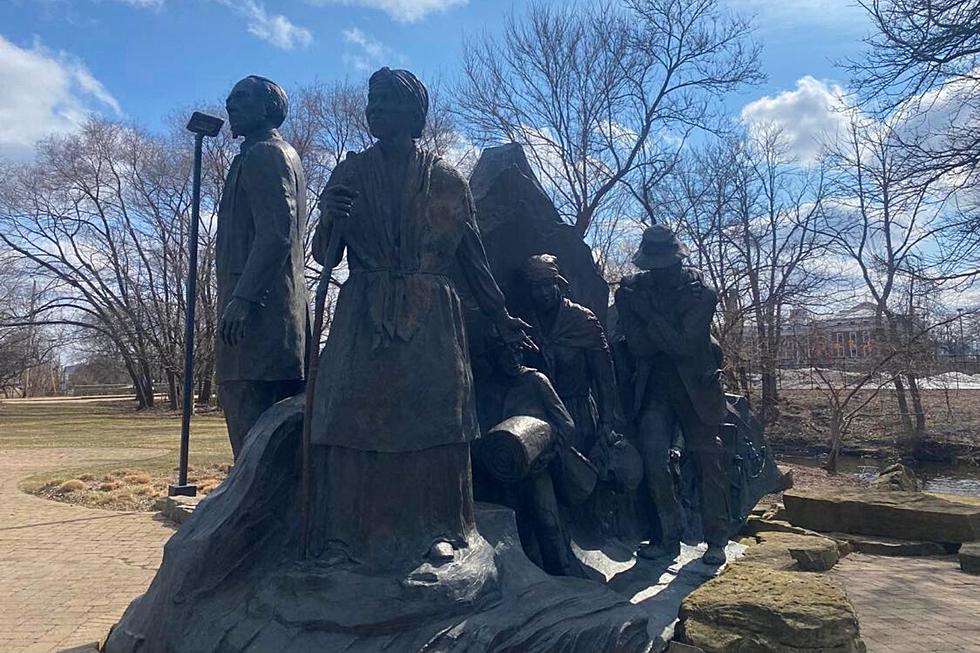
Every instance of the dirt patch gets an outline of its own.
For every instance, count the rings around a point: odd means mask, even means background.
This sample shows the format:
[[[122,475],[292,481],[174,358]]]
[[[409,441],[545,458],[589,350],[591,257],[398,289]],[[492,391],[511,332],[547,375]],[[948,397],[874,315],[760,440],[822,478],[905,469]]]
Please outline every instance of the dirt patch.
[[[151,511],[156,499],[167,494],[168,485],[174,480],[174,473],[163,473],[127,468],[118,468],[105,473],[93,474],[89,473],[67,478],[53,478],[36,487],[27,488],[28,492],[41,497],[75,505],[119,511]],[[189,467],[188,481],[197,485],[199,494],[206,495],[220,484],[228,474],[231,465],[222,462]]]
[[[831,474],[823,469],[778,461],[779,467],[792,469],[794,484],[794,489],[852,489],[870,487],[868,482],[852,474]],[[757,505],[767,507],[782,501],[782,492],[763,496]]]

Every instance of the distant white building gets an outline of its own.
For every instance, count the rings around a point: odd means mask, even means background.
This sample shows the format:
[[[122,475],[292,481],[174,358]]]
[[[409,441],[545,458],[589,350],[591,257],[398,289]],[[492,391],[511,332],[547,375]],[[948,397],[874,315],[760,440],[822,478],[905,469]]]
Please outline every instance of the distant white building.
[[[862,302],[850,308],[831,314],[815,314],[804,309],[797,309],[792,312],[781,335],[783,340],[780,359],[780,366],[805,366],[821,360],[834,359],[848,359],[861,360],[870,356],[875,348],[875,304],[868,302]]]

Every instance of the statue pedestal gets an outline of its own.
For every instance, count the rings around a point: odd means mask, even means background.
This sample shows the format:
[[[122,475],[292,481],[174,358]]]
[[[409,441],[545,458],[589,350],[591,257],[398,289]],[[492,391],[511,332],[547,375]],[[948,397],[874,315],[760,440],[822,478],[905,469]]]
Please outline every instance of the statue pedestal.
[[[259,653],[345,651],[563,651],[580,653],[648,651],[647,614],[619,594],[594,581],[548,576],[527,559],[521,548],[512,511],[492,505],[476,505],[477,538],[442,566],[425,563],[404,575],[376,574],[354,562],[298,561],[300,440],[302,417],[302,396],[279,402],[262,416],[227,481],[201,503],[166,545],[163,562],[147,593],[133,602],[105,641],[105,653]]]

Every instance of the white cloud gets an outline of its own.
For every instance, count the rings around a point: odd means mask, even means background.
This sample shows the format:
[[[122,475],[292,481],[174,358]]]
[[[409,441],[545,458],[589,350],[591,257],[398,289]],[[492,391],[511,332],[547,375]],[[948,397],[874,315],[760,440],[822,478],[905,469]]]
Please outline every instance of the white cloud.
[[[399,63],[404,60],[403,56],[399,55],[374,37],[357,28],[349,28],[342,31],[344,42],[353,47],[353,50],[349,49],[342,56],[343,61],[360,72],[372,72],[384,65],[395,63]]]
[[[453,7],[467,4],[468,0],[307,0],[311,5],[324,6],[330,4],[336,4],[369,8],[382,11],[395,20],[402,22],[414,22],[420,20],[429,14],[445,11]]]
[[[803,163],[813,162],[818,156],[823,144],[835,138],[848,119],[845,113],[844,91],[840,86],[824,82],[807,75],[797,81],[797,90],[781,92],[773,96],[765,96],[747,104],[741,111],[741,119],[752,129],[780,129],[788,147]]]
[[[769,28],[783,28],[789,26],[812,26],[816,24],[825,26],[832,25],[842,27],[848,31],[863,30],[866,26],[866,13],[855,0],[725,0],[724,4],[734,9],[756,14],[761,18],[757,22],[761,30]]]
[[[902,137],[922,139],[922,147],[941,149],[950,144],[946,140],[964,129],[975,133],[980,116],[977,108],[980,104],[980,66],[970,71],[968,76],[949,80],[944,84],[915,97],[899,106],[888,119],[888,124],[895,128]]]
[[[293,23],[285,16],[281,14],[269,14],[264,5],[257,0],[216,0],[221,4],[227,6],[246,19],[248,31],[258,38],[284,50],[291,50],[297,47],[307,47],[312,43],[313,37],[310,31]]]
[[[115,0],[115,1],[138,8],[145,9],[151,9],[156,10],[162,8],[166,0]]]
[[[0,36],[0,110],[0,156],[19,158],[30,156],[36,141],[51,135],[68,133],[78,128],[92,112],[106,109],[119,116],[122,112],[120,105],[108,90],[91,73],[78,58],[63,52],[53,52],[43,47],[39,41],[35,41],[30,48],[21,48]]]

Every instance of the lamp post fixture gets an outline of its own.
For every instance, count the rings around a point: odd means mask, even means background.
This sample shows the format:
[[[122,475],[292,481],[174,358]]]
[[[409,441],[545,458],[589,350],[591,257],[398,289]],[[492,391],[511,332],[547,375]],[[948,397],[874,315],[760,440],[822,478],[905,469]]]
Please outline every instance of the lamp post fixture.
[[[203,138],[217,136],[224,122],[221,118],[195,111],[187,125],[187,129],[195,134],[191,218],[188,243],[188,277],[186,287],[185,349],[181,432],[178,483],[169,485],[168,496],[196,496],[197,486],[188,483],[188,467],[190,420],[193,409],[194,382],[193,377],[193,362],[197,275],[198,243],[198,229],[200,218],[200,200]]]

